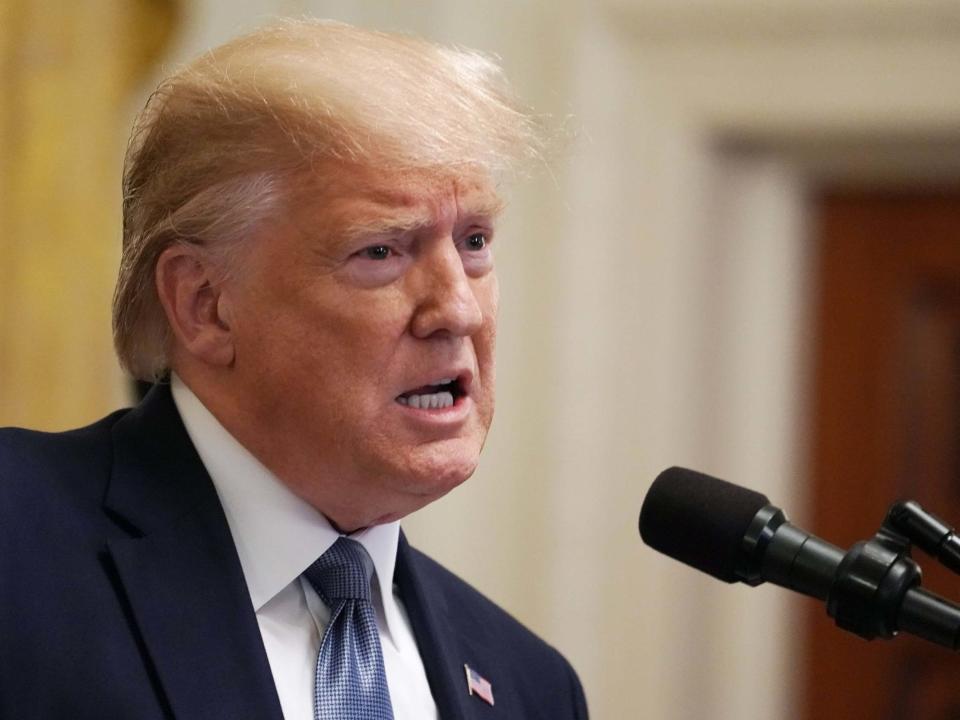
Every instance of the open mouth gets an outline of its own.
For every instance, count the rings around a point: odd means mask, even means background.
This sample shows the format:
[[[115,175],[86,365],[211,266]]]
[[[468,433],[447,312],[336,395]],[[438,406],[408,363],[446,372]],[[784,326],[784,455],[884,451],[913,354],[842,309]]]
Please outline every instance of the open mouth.
[[[466,393],[459,378],[442,378],[431,384],[419,387],[402,394],[395,399],[399,404],[419,409],[444,409],[454,406],[459,398],[464,397]]]

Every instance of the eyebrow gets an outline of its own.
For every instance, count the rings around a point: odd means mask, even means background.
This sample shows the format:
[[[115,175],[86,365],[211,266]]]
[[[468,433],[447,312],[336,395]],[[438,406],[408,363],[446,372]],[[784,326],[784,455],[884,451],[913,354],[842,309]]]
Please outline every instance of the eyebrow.
[[[368,216],[352,220],[337,232],[338,240],[346,245],[369,236],[388,235],[400,235],[414,232],[431,226],[435,219],[421,209],[409,209],[378,203],[372,203],[375,207],[388,209],[381,214],[372,213]],[[493,221],[502,211],[506,204],[500,197],[490,195],[466,201],[458,218],[457,225],[468,223],[472,220],[488,219]]]
[[[363,217],[352,220],[337,232],[340,241],[347,243],[361,239],[368,236],[391,235],[397,235],[409,233],[428,227],[433,220],[420,212],[412,211],[407,212],[395,211],[387,215]]]

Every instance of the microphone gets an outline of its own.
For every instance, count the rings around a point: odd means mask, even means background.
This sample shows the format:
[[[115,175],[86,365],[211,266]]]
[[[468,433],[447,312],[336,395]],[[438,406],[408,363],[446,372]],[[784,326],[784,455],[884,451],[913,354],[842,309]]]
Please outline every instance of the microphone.
[[[770,582],[826,602],[828,615],[834,618],[838,626],[868,639],[894,637],[899,631],[908,632],[955,650],[960,646],[960,606],[920,588],[921,568],[909,556],[909,540],[884,526],[873,540],[857,543],[847,552],[791,524],[782,510],[771,504],[764,494],[691,470],[676,467],[663,471],[653,483],[643,503],[639,520],[640,535],[645,543],[656,550],[727,583],[742,582],[752,586]]]

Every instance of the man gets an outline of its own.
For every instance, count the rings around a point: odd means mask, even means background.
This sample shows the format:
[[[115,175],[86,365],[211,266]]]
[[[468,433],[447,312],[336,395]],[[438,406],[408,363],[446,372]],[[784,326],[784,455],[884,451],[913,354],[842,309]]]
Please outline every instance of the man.
[[[125,168],[123,255],[113,314],[120,361],[138,378],[162,380],[136,409],[118,412],[87,428],[56,435],[5,429],[0,441],[0,718],[585,718],[587,713],[579,682],[565,659],[482,596],[407,544],[396,521],[451,490],[473,473],[493,414],[494,346],[498,293],[492,253],[499,177],[538,152],[534,124],[511,100],[496,65],[478,54],[331,23],[300,21],[273,26],[218,48],[160,84],[135,128]]]

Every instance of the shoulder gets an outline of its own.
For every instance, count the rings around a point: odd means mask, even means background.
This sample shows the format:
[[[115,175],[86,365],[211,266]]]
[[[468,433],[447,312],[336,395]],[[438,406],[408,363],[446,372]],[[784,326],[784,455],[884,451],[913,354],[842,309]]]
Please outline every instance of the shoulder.
[[[494,631],[499,637],[508,637],[513,641],[518,642],[529,651],[537,654],[558,655],[557,651],[527,628],[506,611],[471,585],[425,554],[414,548],[408,547],[410,563],[416,566],[421,581],[426,583],[433,592],[442,592],[444,601],[454,616],[466,626],[472,625]]]
[[[64,503],[74,506],[85,501],[99,505],[100,496],[111,466],[113,453],[111,434],[112,426],[128,411],[120,410],[89,426],[64,432],[44,432],[12,427],[0,428],[0,515],[17,514],[42,507],[49,511]]]
[[[559,652],[522,624],[506,611],[471,585],[425,554],[408,546],[410,562],[416,566],[420,579],[434,592],[442,593],[444,601],[450,613],[462,627],[482,629],[486,639],[491,645],[511,647],[511,652],[530,659],[566,664],[565,660]]]
[[[489,650],[492,657],[497,657],[501,664],[510,664],[517,677],[537,678],[536,682],[527,685],[526,692],[538,692],[537,686],[549,687],[554,695],[552,701],[560,701],[566,711],[572,703],[575,718],[587,718],[586,705],[581,684],[574,669],[561,653],[521,623],[510,614],[471,585],[423,553],[407,545],[404,550],[406,561],[431,594],[440,595],[449,617],[453,618],[459,633],[472,636],[473,642]],[[560,697],[565,686],[569,694],[567,702]],[[556,717],[568,717],[565,713]]]

